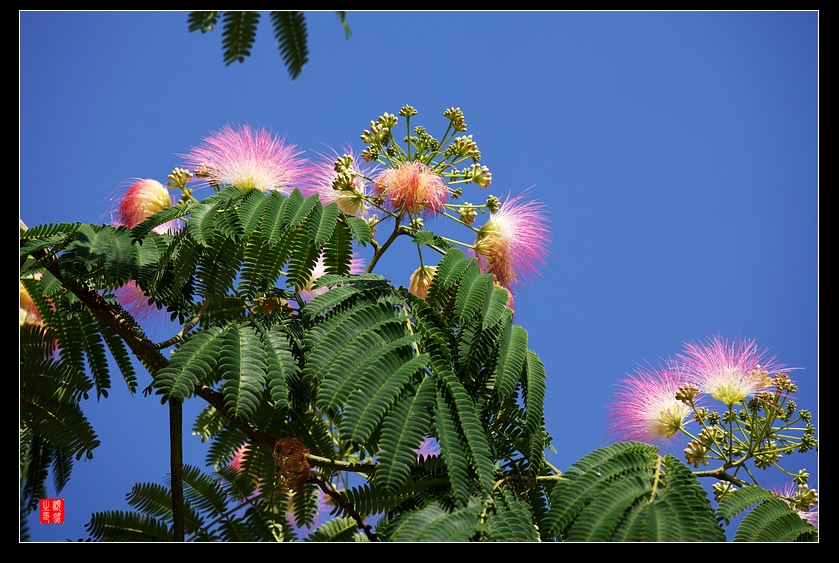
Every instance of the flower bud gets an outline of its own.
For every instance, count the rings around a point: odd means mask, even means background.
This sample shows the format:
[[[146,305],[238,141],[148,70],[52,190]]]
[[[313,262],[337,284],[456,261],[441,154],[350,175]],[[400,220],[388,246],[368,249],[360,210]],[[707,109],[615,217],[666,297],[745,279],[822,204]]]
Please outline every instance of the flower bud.
[[[132,184],[121,199],[118,210],[119,224],[131,228],[141,223],[147,218],[161,210],[172,205],[172,200],[169,190],[158,181],[151,179],[143,179]]]
[[[427,295],[428,290],[432,283],[436,272],[436,266],[421,266],[410,277],[409,291],[415,295],[424,299]]]

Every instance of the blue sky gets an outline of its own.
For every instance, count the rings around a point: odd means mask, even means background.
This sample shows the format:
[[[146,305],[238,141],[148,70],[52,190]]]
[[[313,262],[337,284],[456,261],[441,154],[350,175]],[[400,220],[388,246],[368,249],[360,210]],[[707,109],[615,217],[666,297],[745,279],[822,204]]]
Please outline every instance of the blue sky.
[[[557,450],[548,460],[563,471],[586,453],[609,443],[605,433],[606,409],[619,381],[639,365],[676,355],[684,343],[718,335],[752,339],[777,355],[799,385],[798,406],[812,411],[818,428],[819,292],[819,13],[815,11],[707,12],[348,12],[349,39],[333,11],[307,12],[310,60],[297,80],[291,81],[273,44],[268,16],[264,16],[250,58],[228,67],[223,64],[220,28],[208,34],[187,31],[187,12],[43,12],[20,12],[20,218],[30,226],[55,222],[106,222],[114,199],[133,177],[164,180],[189,149],[226,124],[265,127],[306,151],[363,147],[359,137],[371,120],[410,104],[420,112],[413,122],[438,135],[445,129],[444,109],[459,106],[494,180],[488,191],[501,197],[522,192],[545,203],[551,215],[551,249],[541,273],[516,294],[516,321],[528,331],[530,344],[547,369],[546,425]],[[69,485],[60,494],[67,506],[64,525],[29,525],[33,541],[86,538],[84,527],[93,511],[128,509],[124,499],[135,482],[163,482],[167,470],[167,412],[157,398],[132,397],[117,381],[109,399],[85,405],[102,442],[93,460],[77,464]],[[382,260],[377,272],[403,285],[416,264],[394,251]],[[789,470],[807,467],[818,486],[818,457],[815,452],[787,458]],[[204,468],[204,446],[187,436],[185,462]],[[201,405],[187,406],[186,428]],[[172,334],[162,326],[159,341]]]

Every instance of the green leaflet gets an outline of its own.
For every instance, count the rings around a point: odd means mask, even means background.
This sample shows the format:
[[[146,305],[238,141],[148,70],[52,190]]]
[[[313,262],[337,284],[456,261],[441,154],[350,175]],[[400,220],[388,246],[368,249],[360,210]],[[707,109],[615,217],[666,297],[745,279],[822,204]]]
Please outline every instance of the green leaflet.
[[[420,355],[412,357],[403,363],[400,357],[395,355],[390,356],[390,346],[382,350],[383,356],[388,355],[391,360],[388,370],[384,369],[388,364],[382,360],[365,371],[364,377],[360,380],[358,389],[350,395],[341,422],[341,431],[351,440],[364,444],[372,435],[386,413],[393,414],[390,409],[414,375],[424,370],[428,361],[428,355]],[[417,340],[412,336],[393,343],[392,348],[401,348],[409,354],[413,350],[410,345]],[[413,386],[409,386],[409,392],[413,390]],[[413,447],[419,447],[418,443]]]
[[[218,336],[223,332],[219,327],[211,327],[205,330],[192,334],[172,355],[168,366],[158,371],[155,375],[155,386],[164,397],[183,401],[191,395],[197,382],[209,382],[215,379],[214,370],[217,362],[217,358],[222,349],[223,339]]]
[[[463,542],[471,540],[484,530],[485,525],[480,522],[481,506],[477,505],[468,506],[449,512],[436,504],[432,504],[416,512],[408,513],[389,523],[386,530],[388,541],[399,542]]]
[[[296,11],[272,11],[270,15],[276,43],[287,70],[292,80],[297,78],[308,61],[307,28],[306,29],[305,13]]]
[[[755,486],[751,486],[734,490],[728,493],[721,499],[717,508],[717,513],[718,517],[725,520],[729,520],[736,517],[744,511],[761,502],[777,498],[775,494],[765,489]]]
[[[249,56],[255,38],[256,30],[260,17],[259,12],[245,11],[225,11],[222,16],[223,28],[222,39],[223,57],[225,65],[230,65],[235,62],[244,62],[245,58]]]
[[[496,366],[495,391],[500,401],[504,401],[512,395],[521,377],[528,351],[527,347],[528,335],[525,329],[518,325],[508,324],[505,329],[500,346],[498,362]]]
[[[458,506],[465,506],[471,496],[470,479],[470,468],[465,444],[461,437],[454,409],[449,403],[448,398],[438,385],[434,410],[434,426],[440,446],[441,455],[446,464],[454,499]]]
[[[433,383],[427,378],[422,380],[413,393],[407,393],[399,399],[383,421],[381,435],[379,442],[378,466],[374,477],[376,484],[381,486],[387,491],[394,491],[405,484],[409,477],[411,468],[417,464],[417,451],[428,430],[435,396]]]
[[[576,462],[550,491],[550,511],[546,518],[545,533],[565,541],[725,541],[725,535],[717,523],[707,497],[699,483],[687,467],[671,455],[660,459],[654,446],[636,442],[624,442],[598,449]]]
[[[323,246],[326,241],[330,239],[336,227],[338,221],[339,211],[337,204],[332,203],[325,206],[313,205],[311,216],[307,222],[309,239],[315,246],[319,247]]]
[[[231,415],[246,421],[256,412],[264,389],[267,364],[262,342],[255,330],[247,324],[238,324],[234,323],[229,325],[223,336],[223,341],[217,365],[218,373],[222,381],[222,393],[227,410]]]
[[[526,428],[528,432],[530,444],[527,453],[531,468],[534,473],[538,472],[544,460],[545,443],[543,434],[544,422],[543,418],[546,389],[546,375],[544,366],[535,352],[528,350],[527,355],[525,407],[526,411]]]
[[[276,325],[262,334],[267,367],[266,377],[271,399],[277,408],[287,408],[290,404],[290,387],[299,377],[299,369],[294,357],[289,337],[281,327]]]
[[[735,542],[771,542],[812,541],[817,537],[816,528],[802,518],[785,502],[775,498],[758,505],[745,516],[734,537]]]

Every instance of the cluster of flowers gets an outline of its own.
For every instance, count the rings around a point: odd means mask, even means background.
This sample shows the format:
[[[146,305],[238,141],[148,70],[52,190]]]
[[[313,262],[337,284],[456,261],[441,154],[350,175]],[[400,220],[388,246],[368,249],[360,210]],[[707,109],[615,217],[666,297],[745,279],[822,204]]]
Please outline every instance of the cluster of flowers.
[[[608,408],[607,430],[615,441],[634,440],[671,447],[678,436],[685,436],[689,441],[683,452],[688,463],[695,467],[706,466],[713,460],[720,461],[725,469],[740,468],[749,460],[759,469],[775,467],[792,477],[792,486],[776,490],[809,522],[817,522],[818,492],[807,485],[808,475],[804,470],[792,475],[778,465],[780,458],[795,452],[803,453],[817,447],[810,411],[800,410],[791,398],[798,388],[785,372],[790,371],[765,349],[760,349],[754,340],[730,340],[715,336],[706,341],[686,343],[682,352],[654,367],[640,367],[622,382]],[[718,499],[731,489],[731,482],[713,486]],[[723,404],[722,412],[712,411],[708,405],[713,400]],[[695,436],[688,426],[694,423],[700,428]],[[803,429],[793,426],[803,422]]]
[[[510,308],[514,286],[532,277],[544,262],[549,242],[548,219],[542,203],[519,195],[503,201],[490,194],[484,204],[449,203],[463,196],[461,184],[472,183],[484,189],[492,182],[488,167],[479,165],[480,153],[471,136],[459,135],[467,129],[460,108],[450,108],[443,113],[450,123],[441,141],[417,126],[404,138],[406,148],[396,143],[392,134],[399,118],[385,113],[360,135],[366,146],[360,157],[347,147],[341,155],[336,151],[309,159],[296,146],[264,129],[226,126],[211,134],[182,156],[182,168],[175,168],[165,185],[151,178],[135,181],[118,201],[114,223],[131,228],[159,210],[178,203],[172,193],[181,190],[179,201],[194,201],[192,191],[205,187],[235,186],[243,190],[277,191],[286,195],[296,188],[306,197],[317,195],[323,205],[335,203],[342,212],[365,219],[373,230],[387,220],[394,223],[394,232],[385,244],[373,243],[376,252],[368,265],[357,255],[351,265],[351,273],[368,272],[397,235],[416,235],[430,218],[445,217],[468,228],[474,238],[465,243],[446,238],[447,243],[459,244],[476,258],[483,272],[492,274],[497,285],[510,291]],[[410,277],[409,290],[425,298],[437,266],[425,264],[420,248],[419,266]],[[121,302],[132,312],[141,313],[136,306],[143,300],[131,286],[120,289]],[[325,272],[321,259],[306,287],[297,288],[305,301],[318,294],[313,282]],[[399,113],[408,121],[417,111],[406,105]],[[491,215],[481,227],[474,226],[478,213]],[[160,225],[159,230],[177,230],[178,224]],[[457,168],[467,160],[468,166]]]

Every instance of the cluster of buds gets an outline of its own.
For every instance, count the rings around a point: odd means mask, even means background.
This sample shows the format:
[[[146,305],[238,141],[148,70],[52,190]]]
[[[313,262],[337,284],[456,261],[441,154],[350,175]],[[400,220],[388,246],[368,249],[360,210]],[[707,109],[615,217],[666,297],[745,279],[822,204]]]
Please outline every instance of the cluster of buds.
[[[677,435],[689,440],[682,452],[687,463],[697,468],[719,463],[719,468],[702,472],[712,474],[721,472],[731,477],[723,480],[737,483],[743,472],[757,485],[756,474],[748,466],[763,470],[775,468],[790,475],[782,466],[783,459],[794,453],[803,453],[817,447],[818,443],[809,410],[799,410],[789,396],[799,388],[788,376],[786,368],[750,339],[729,341],[717,336],[703,343],[687,343],[683,352],[655,369],[645,369],[625,380],[611,407],[610,429],[617,440],[638,440],[672,446]],[[720,497],[730,490],[730,484],[715,485],[715,494]],[[808,474],[802,470],[797,475],[797,483],[806,485]],[[684,406],[689,413],[680,412],[673,404],[673,400]],[[722,408],[710,408],[714,401]],[[698,425],[698,431],[692,429],[691,425]]]
[[[464,186],[473,185],[486,190],[493,180],[489,167],[480,164],[481,153],[472,135],[464,135],[466,124],[461,108],[448,108],[442,113],[449,123],[441,138],[434,137],[422,126],[412,126],[410,120],[419,113],[412,106],[406,105],[395,115],[386,113],[371,122],[361,135],[361,140],[367,145],[361,153],[362,161],[380,165],[385,169],[374,177],[367,178],[375,187],[375,193],[365,197],[367,203],[381,212],[381,219],[367,222],[373,227],[386,220],[392,219],[404,229],[400,234],[416,235],[429,219],[443,217],[469,229],[471,240],[461,241],[446,238],[447,245],[459,244],[475,256],[482,271],[493,275],[496,284],[512,293],[512,286],[532,275],[545,260],[549,239],[546,216],[540,202],[523,202],[521,196],[508,198],[505,202],[493,195],[488,196],[484,205],[449,203],[463,196]],[[400,144],[393,132],[401,119],[405,120],[406,133]],[[479,214],[490,216],[484,225],[476,225]],[[420,264],[424,263],[420,244]]]
[[[687,462],[695,467],[702,465],[707,466],[712,457],[711,456],[713,449],[718,446],[725,437],[723,431],[716,427],[709,427],[702,430],[697,438],[692,440],[684,452]]]

